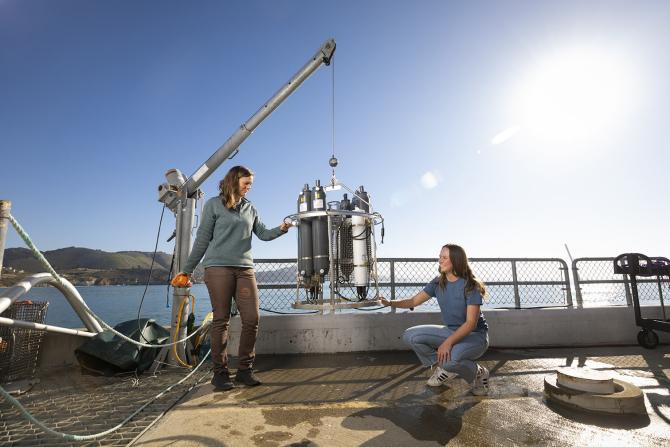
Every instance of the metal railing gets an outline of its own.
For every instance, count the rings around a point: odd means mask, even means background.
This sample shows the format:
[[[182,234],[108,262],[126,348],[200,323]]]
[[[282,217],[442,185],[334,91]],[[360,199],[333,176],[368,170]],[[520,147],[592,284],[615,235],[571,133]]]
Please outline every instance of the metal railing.
[[[576,297],[578,306],[611,305],[632,305],[632,292],[628,275],[615,274],[613,270],[614,257],[574,258],[571,271],[574,279]],[[669,278],[651,277],[637,277],[638,289],[638,297],[641,305],[649,305],[660,304],[663,300],[667,301],[667,297],[670,293],[670,282]]]
[[[482,306],[486,308],[572,307],[573,304],[568,265],[563,259],[553,258],[471,258],[470,262],[475,275],[482,279],[486,285],[489,295]],[[395,299],[414,296],[430,281],[437,276],[437,258],[378,258],[378,268],[380,295]],[[256,274],[261,297],[261,307],[268,311],[292,312],[291,303],[295,301],[297,268],[295,259],[255,259]],[[438,306],[436,300],[432,299],[420,306],[421,310],[437,310]]]

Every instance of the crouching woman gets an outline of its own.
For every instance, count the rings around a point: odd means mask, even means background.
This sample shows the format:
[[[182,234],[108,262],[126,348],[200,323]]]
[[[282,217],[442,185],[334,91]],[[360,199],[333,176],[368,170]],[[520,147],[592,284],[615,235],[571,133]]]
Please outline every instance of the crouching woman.
[[[409,328],[404,332],[403,339],[414,351],[423,365],[432,368],[432,374],[426,383],[430,386],[441,386],[451,379],[459,376],[472,385],[472,393],[476,395],[487,395],[489,390],[489,370],[473,361],[485,354],[489,344],[488,326],[481,311],[482,300],[487,294],[484,284],[473,275],[464,250],[459,245],[447,244],[442,247],[439,258],[439,276],[426,285],[423,290],[411,298],[394,301],[382,300],[382,304],[393,307],[406,308],[414,308],[433,297],[437,298],[444,325],[422,325]]]

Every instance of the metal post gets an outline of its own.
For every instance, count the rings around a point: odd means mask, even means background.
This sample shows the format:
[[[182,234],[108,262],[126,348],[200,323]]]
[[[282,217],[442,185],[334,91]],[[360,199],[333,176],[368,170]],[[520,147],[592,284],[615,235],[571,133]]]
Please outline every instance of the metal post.
[[[512,269],[513,283],[514,290],[515,308],[519,309],[521,308],[520,299],[519,289],[518,284],[517,271],[516,264],[516,260],[511,261],[512,265]]]
[[[6,235],[9,222],[9,218],[11,207],[11,201],[7,200],[0,200],[0,278],[2,274],[3,263]]]
[[[624,274],[623,276],[624,284],[624,288],[627,306],[629,306],[633,305],[633,303],[630,284],[629,275]]]
[[[372,258],[374,260],[370,265],[373,267],[369,270],[374,274],[374,282],[376,290],[376,294],[375,301],[379,301],[380,294],[379,287],[379,282],[378,265],[376,249],[376,239],[374,229],[374,220],[371,218],[369,222],[371,231],[370,232],[370,239]],[[372,261],[368,260],[369,264]]]
[[[642,321],[640,305],[638,291],[637,278],[635,274],[631,274],[633,275],[629,275],[630,280],[633,299],[633,302],[635,318],[636,326],[642,326]]]
[[[662,289],[661,277],[657,275],[657,281],[659,296],[661,306],[663,321],[667,321],[666,313],[665,310],[664,299]]]
[[[583,300],[578,270],[577,263],[580,259],[576,259],[572,261],[572,267],[576,298],[577,304],[577,308],[583,308]]]
[[[390,264],[390,270],[391,292],[391,298],[390,296],[391,301],[395,300],[396,296],[395,283],[395,261],[391,259]],[[395,307],[391,307],[391,313],[395,313],[396,312],[396,308]]]
[[[189,254],[192,240],[192,227],[194,218],[196,199],[188,198],[178,204],[176,211],[176,224],[175,271],[180,272],[185,264]],[[181,316],[179,312],[182,302],[190,296],[190,288],[175,287],[173,290],[173,295],[171,325],[171,341],[182,339],[186,337],[187,329],[186,323],[188,315],[190,311],[190,303],[185,304]],[[185,342],[177,345],[177,352],[180,358],[188,361],[186,355]],[[170,352],[168,358],[171,364],[177,363],[172,350]],[[177,327],[177,320],[181,320],[181,327]]]
[[[564,276],[564,280],[566,285],[566,298],[568,307],[573,307],[573,305],[571,289],[569,273],[567,264],[562,260],[559,260],[561,265],[560,270],[562,270]]]

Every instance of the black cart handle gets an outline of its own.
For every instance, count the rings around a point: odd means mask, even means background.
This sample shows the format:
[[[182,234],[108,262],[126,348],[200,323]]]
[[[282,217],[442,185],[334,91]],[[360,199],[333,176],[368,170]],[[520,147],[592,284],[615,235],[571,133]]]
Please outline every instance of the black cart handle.
[[[617,256],[614,260],[614,274],[624,274],[642,276],[659,276],[670,275],[670,259],[663,257],[651,257],[638,253],[627,253]]]

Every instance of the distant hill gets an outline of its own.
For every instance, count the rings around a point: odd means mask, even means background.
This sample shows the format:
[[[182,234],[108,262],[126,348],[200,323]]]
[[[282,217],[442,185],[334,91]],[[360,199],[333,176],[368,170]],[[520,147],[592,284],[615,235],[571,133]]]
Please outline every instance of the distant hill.
[[[296,282],[297,266],[292,266],[290,267],[286,267],[270,270],[265,270],[257,269],[256,274],[257,282],[260,284],[290,284]]]
[[[65,270],[83,268],[101,270],[124,269],[150,269],[153,253],[134,251],[111,252],[77,247],[69,247],[56,250],[41,252],[56,270]],[[5,250],[4,261],[4,266],[22,270],[32,273],[44,271],[44,269],[29,249],[23,248],[10,248]],[[157,252],[153,269],[166,270],[170,269],[171,255],[163,252]]]
[[[113,252],[77,247],[68,247],[60,249],[42,252],[45,257],[57,272],[76,285],[90,285],[145,284],[149,276],[153,252],[127,251]],[[2,275],[0,279],[0,287],[11,286],[26,275],[47,271],[27,248],[10,248],[5,250]],[[259,268],[256,274],[259,283],[289,284],[295,281],[296,266],[274,269]],[[162,252],[157,252],[149,284],[167,284],[172,255]],[[205,273],[201,264],[194,271],[193,278],[195,282],[202,282]]]
[[[54,269],[74,283],[80,285],[135,284],[142,284],[146,282],[151,266],[153,253],[136,251],[107,252],[99,250],[77,247],[69,247],[55,250],[42,252]],[[10,248],[5,250],[3,264],[3,273],[0,279],[0,285],[8,286],[14,283],[22,277],[34,273],[42,272],[46,270],[27,248]],[[151,275],[151,284],[166,284],[172,256],[162,252],[157,252]]]

